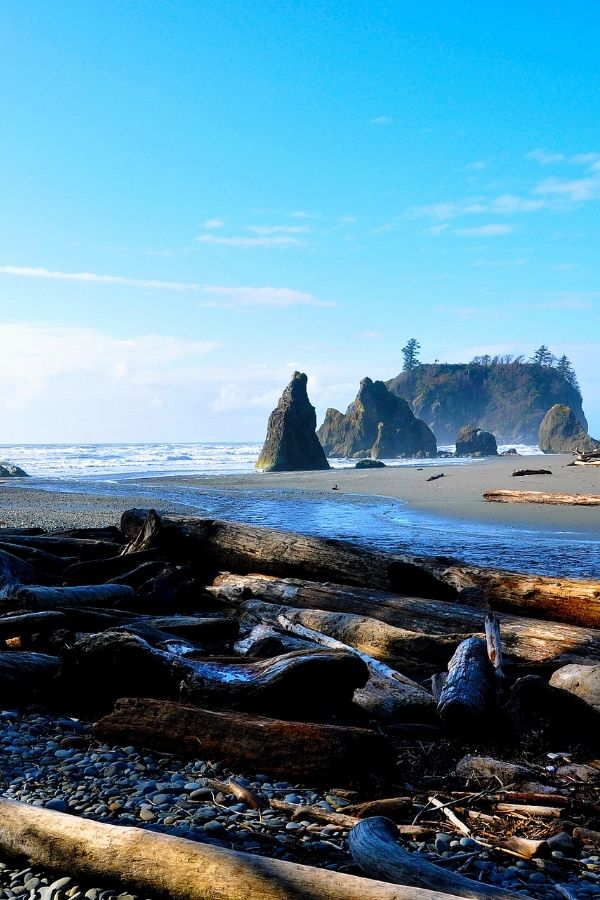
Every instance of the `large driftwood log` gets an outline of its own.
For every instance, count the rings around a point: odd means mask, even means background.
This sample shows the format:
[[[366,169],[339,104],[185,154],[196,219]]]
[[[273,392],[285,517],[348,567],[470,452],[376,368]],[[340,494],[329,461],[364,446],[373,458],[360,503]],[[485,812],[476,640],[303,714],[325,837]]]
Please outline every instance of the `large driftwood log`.
[[[397,627],[422,632],[429,635],[483,634],[485,617],[482,612],[464,605],[406,597],[379,591],[293,579],[281,579],[259,575],[239,576],[226,573],[218,577],[212,590],[230,601],[239,603],[253,596],[263,601],[304,609],[318,609],[340,613],[371,617]],[[559,665],[586,660],[593,662],[600,660],[600,630],[499,613],[505,655],[531,663]]]
[[[349,833],[348,842],[351,855],[360,868],[370,876],[399,884],[412,885],[414,889],[423,888],[447,892],[454,896],[479,900],[486,898],[497,898],[497,900],[517,900],[517,895],[510,891],[466,878],[460,874],[449,871],[403,849],[397,841],[398,832],[393,823],[388,819],[380,817],[372,817],[359,822]]]
[[[296,609],[291,606],[284,606],[258,601],[244,601],[240,607],[243,615],[250,617],[257,616],[261,621],[276,625],[281,614],[296,624],[316,630],[398,670],[409,671],[416,674],[429,675],[446,665],[458,646],[468,635],[430,635],[396,627],[371,617],[313,609]]]
[[[0,639],[7,639],[16,637],[29,636],[36,633],[42,633],[67,627],[68,623],[67,616],[61,611],[44,611],[0,617]]]
[[[294,577],[395,592],[407,596],[475,603],[481,607],[488,607],[595,627],[600,625],[600,585],[599,581],[547,577],[466,566],[454,560],[393,555],[369,550],[346,542],[329,540],[230,522],[166,516],[160,519],[167,530],[173,529],[179,536],[180,543],[197,552],[220,569],[245,573],[256,572],[283,577]],[[143,511],[129,510],[122,517],[124,532],[135,535],[145,520]]]
[[[135,600],[134,590],[126,586],[114,585],[96,585],[98,586],[64,587],[47,587],[41,586],[17,587],[5,590],[0,598],[0,611],[34,610],[49,610],[79,606],[94,606],[111,605]]]
[[[13,584],[33,584],[39,581],[39,576],[32,565],[16,556],[3,550],[0,550],[0,588]]]
[[[264,771],[296,781],[321,784],[333,781],[338,784],[364,780],[372,772],[387,772],[395,757],[385,739],[375,732],[359,728],[284,721],[246,714],[235,711],[212,711],[184,704],[143,698],[120,699],[110,714],[99,720],[95,727],[95,734],[103,740],[129,743],[212,760],[220,760],[232,767],[241,766],[248,771]]]
[[[531,503],[561,505],[592,506],[600,506],[600,495],[567,494],[556,492],[524,491],[501,490],[485,491],[483,496],[486,501],[493,502],[516,503]]]
[[[457,732],[467,732],[470,726],[481,724],[489,714],[494,696],[494,670],[489,660],[485,641],[474,637],[466,640],[460,644],[448,665],[448,677],[441,693],[438,705],[438,712],[446,727]]]
[[[24,560],[34,566],[39,575],[52,576],[57,576],[62,575],[67,566],[76,561],[74,557],[60,557],[45,551],[12,543],[8,541],[3,541],[0,545],[0,549],[17,557]]]
[[[66,584],[83,584],[87,585],[100,584],[132,572],[143,563],[156,561],[157,553],[153,550],[142,550],[125,555],[117,555],[100,559],[87,560],[70,565],[65,571],[63,577]]]
[[[366,549],[346,541],[318,538],[295,533],[225,521],[169,515],[159,517],[165,533],[179,535],[180,543],[187,544],[188,549],[198,551],[203,559],[212,563],[214,570],[227,569],[243,572],[256,571],[285,576],[306,576],[319,580],[359,585],[451,600],[456,596],[455,588],[445,584],[412,557],[394,556]],[[148,511],[132,509],[125,512],[121,520],[122,531],[132,541],[145,524]]]
[[[136,893],[166,896],[174,900],[332,900],[455,900],[454,896],[443,892],[403,887],[274,859],[235,852],[197,842],[134,828],[104,824],[30,805],[0,799],[0,849],[3,855],[29,859],[29,865],[63,871],[86,879],[115,880],[125,884]]]
[[[95,559],[115,555],[119,550],[119,544],[111,541],[64,537],[57,536],[50,534],[45,534],[38,536],[11,534],[10,543],[45,551],[61,557],[74,557],[82,559]]]
[[[57,675],[60,662],[57,657],[34,652],[26,652],[0,651],[0,691],[3,701],[14,701],[20,699],[30,699],[32,693],[49,688],[52,680]]]

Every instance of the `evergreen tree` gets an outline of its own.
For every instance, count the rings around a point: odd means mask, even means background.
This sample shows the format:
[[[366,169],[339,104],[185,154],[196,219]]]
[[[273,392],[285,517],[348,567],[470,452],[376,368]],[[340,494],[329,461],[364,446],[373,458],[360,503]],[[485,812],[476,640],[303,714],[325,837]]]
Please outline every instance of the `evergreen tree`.
[[[402,349],[402,353],[404,361],[403,368],[405,372],[411,371],[418,367],[419,364],[418,355],[420,348],[420,344],[415,338],[411,338]]]
[[[541,345],[531,358],[531,362],[538,365],[551,367],[555,363],[556,359],[549,349],[546,345]]]
[[[575,371],[570,361],[566,355],[562,355],[558,361],[556,367],[558,373],[573,387],[580,393],[580,389]]]

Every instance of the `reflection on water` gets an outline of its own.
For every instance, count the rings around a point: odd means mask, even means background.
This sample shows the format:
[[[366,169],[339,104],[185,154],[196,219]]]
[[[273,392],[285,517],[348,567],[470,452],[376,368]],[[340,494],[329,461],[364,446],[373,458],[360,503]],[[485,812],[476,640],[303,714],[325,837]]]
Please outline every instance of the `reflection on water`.
[[[561,532],[541,527],[522,527],[449,521],[415,510],[398,500],[345,494],[334,498],[327,494],[312,494],[297,490],[208,490],[199,485],[182,485],[173,480],[144,482],[118,479],[102,480],[31,479],[24,487],[98,495],[146,498],[148,505],[166,509],[171,505],[188,507],[191,514],[235,520],[322,536],[348,539],[374,548],[425,556],[438,555],[451,556],[473,564],[546,574],[579,577],[600,577],[600,541],[591,539],[589,533]]]

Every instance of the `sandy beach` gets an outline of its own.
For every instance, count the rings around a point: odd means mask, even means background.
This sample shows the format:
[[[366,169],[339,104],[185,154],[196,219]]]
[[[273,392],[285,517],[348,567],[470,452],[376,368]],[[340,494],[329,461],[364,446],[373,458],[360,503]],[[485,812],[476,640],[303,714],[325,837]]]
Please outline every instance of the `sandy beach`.
[[[135,506],[155,505],[163,511],[167,510],[160,490],[194,488],[197,502],[201,504],[203,490],[299,492],[306,495],[346,498],[350,495],[395,498],[414,508],[443,519],[521,527],[538,526],[560,530],[600,534],[600,508],[523,504],[490,503],[483,500],[484,491],[495,489],[520,489],[578,494],[600,494],[600,468],[568,466],[573,457],[566,455],[488,458],[461,465],[442,460],[435,466],[396,466],[370,470],[332,469],[328,471],[211,476],[179,475],[127,480],[128,495],[84,494],[24,487],[8,479],[0,483],[0,524],[25,526],[66,527],[117,523],[123,510]],[[513,478],[512,471],[522,467],[551,469],[552,475]],[[190,514],[190,506],[168,502],[169,511]],[[156,504],[150,503],[152,488],[156,489]],[[441,473],[445,476],[432,481],[426,479]]]

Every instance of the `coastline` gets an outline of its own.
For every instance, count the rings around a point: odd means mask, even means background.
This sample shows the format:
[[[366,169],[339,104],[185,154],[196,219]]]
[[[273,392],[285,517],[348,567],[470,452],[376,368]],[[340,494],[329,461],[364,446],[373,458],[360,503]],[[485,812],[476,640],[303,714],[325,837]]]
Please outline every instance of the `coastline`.
[[[412,465],[360,470],[353,468],[303,472],[230,474],[224,475],[172,475],[130,477],[113,483],[121,488],[112,491],[106,483],[95,493],[91,481],[83,494],[76,486],[70,491],[66,479],[58,489],[54,479],[45,486],[43,478],[16,484],[11,478],[0,481],[0,525],[56,528],[116,524],[125,508],[155,505],[163,511],[202,515],[202,494],[217,491],[289,494],[326,498],[329,502],[356,497],[391,499],[401,501],[416,511],[449,521],[523,528],[541,528],[600,536],[600,512],[599,508],[527,504],[508,504],[490,503],[483,500],[484,491],[495,489],[521,489],[570,493],[600,494],[600,472],[598,468],[569,466],[571,455],[548,455],[536,457],[509,457],[487,458],[460,465],[447,460],[421,467]],[[512,478],[512,471],[520,467],[549,468],[553,475]],[[186,488],[194,491],[194,502],[179,502],[163,499],[162,492],[185,492]],[[430,482],[427,478],[441,473],[445,476]],[[156,491],[156,503],[151,502]]]

